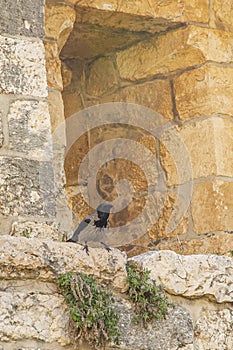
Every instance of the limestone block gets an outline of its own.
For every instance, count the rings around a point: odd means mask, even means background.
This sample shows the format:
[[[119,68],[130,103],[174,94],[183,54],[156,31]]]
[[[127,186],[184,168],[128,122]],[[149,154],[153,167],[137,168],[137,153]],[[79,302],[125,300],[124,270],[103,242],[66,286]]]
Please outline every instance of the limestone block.
[[[191,206],[192,216],[193,217],[194,229],[197,234],[202,234],[210,232],[219,231],[233,231],[233,219],[232,215],[233,209],[232,195],[233,191],[233,182],[225,182],[221,180],[212,180],[214,181],[209,181],[195,184],[194,189]]]
[[[132,32],[127,30],[123,30],[118,28],[113,28],[109,27],[108,22],[104,27],[100,26],[95,26],[88,24],[84,24],[80,23],[81,21],[77,20],[64,48],[61,53],[62,60],[63,59],[77,58],[82,59],[88,59],[96,57],[104,56],[108,54],[111,54],[118,49],[125,47],[138,41],[149,37],[149,33],[142,33]]]
[[[184,120],[201,116],[208,116],[212,114],[221,114],[231,116],[232,114],[232,95],[233,73],[233,68],[224,66],[214,66],[210,64],[204,66],[182,74],[174,80],[174,85],[176,106],[181,119]]]
[[[193,326],[191,317],[188,311],[183,308],[179,307],[169,310],[166,320],[162,320],[155,322],[149,327],[146,329],[139,325],[135,325],[133,321],[133,316],[134,316],[131,304],[123,299],[118,299],[116,303],[116,307],[120,317],[119,328],[121,332],[120,343],[120,349],[141,350],[145,349],[152,350],[159,350],[186,349],[195,350],[192,346],[193,342]]]
[[[62,96],[64,105],[64,110],[65,118],[67,118],[84,109],[85,108],[83,102],[84,102],[82,96],[81,92],[77,91],[73,91],[75,92],[63,92]]]
[[[117,54],[117,63],[119,68],[120,76],[125,79],[134,81],[138,79],[148,78],[155,75],[164,74],[194,66],[207,61],[211,61],[228,63],[232,62],[233,56],[232,44],[233,40],[230,34],[219,30],[215,30],[192,26],[190,26],[184,29],[183,28],[169,32],[139,43]]]
[[[0,274],[3,279],[19,279],[27,278],[46,281],[47,282],[56,281],[59,274],[70,271],[77,272],[81,272],[95,276],[100,280],[111,285],[119,290],[125,290],[126,286],[126,271],[125,267],[126,257],[118,250],[114,248],[110,254],[103,248],[91,248],[88,256],[80,244],[55,242],[49,239],[45,240],[33,238],[16,237],[8,236],[0,236]],[[12,271],[9,276],[8,266],[11,266]]]
[[[3,133],[2,118],[2,114],[0,111],[0,149],[2,147],[4,139]]]
[[[168,20],[177,22],[192,21],[208,23],[209,15],[209,4],[207,0],[196,0],[191,3],[186,3],[188,1],[182,0],[177,3],[177,1],[171,0],[166,1],[166,3],[162,3],[158,0],[152,2],[145,0],[135,0],[137,1],[130,0],[126,2],[120,2],[116,0],[108,0],[108,3],[104,0],[96,0],[92,1],[86,0],[81,0],[76,3],[80,7],[92,7],[103,11],[128,13],[129,14],[156,18],[159,19],[163,18]]]
[[[179,255],[172,251],[155,251],[140,255],[130,259],[141,265],[141,266],[150,270],[150,278],[158,283],[163,285],[166,291],[173,295],[179,295],[184,297],[193,298],[207,297],[219,303],[232,302],[233,298],[233,260],[228,257],[213,255],[193,255],[187,256]]]
[[[13,222],[11,229],[10,235],[13,236],[21,237],[22,236],[28,238],[39,238],[43,239],[50,238],[55,241],[62,241],[62,234],[60,230],[59,232],[57,225],[54,223],[44,222],[26,221],[22,219],[18,221]]]
[[[111,90],[116,89],[118,84],[118,80],[116,71],[113,63],[110,59],[106,58],[101,58],[93,62],[90,68],[89,76],[87,82],[86,90],[87,94],[91,95],[92,96],[100,96],[107,93],[111,92]]]
[[[52,133],[56,131],[59,127],[61,127],[62,123],[64,123],[64,108],[62,96],[60,92],[54,91],[49,91],[48,94],[48,99],[47,97],[49,112],[50,116],[51,130]]]
[[[194,179],[202,177],[207,177],[212,175],[221,176],[233,176],[233,157],[226,157],[226,154],[233,155],[233,121],[229,118],[211,117],[213,118],[199,120],[191,123],[186,124],[176,129],[174,127],[174,132],[165,131],[160,138],[160,152],[161,162],[167,178],[167,183],[170,185],[177,184]],[[190,167],[187,166],[189,161]]]
[[[42,0],[35,2],[32,0],[25,0],[18,2],[11,0],[1,0],[1,9],[0,28],[0,32],[9,34],[14,35],[20,35],[38,37],[42,38],[44,34],[43,11],[44,3]]]
[[[224,1],[224,3],[220,0],[215,0],[213,4],[212,10],[214,15],[214,19],[213,20],[216,27],[227,31],[232,32],[233,30],[233,22],[231,14],[232,10],[233,9],[231,0],[228,0]]]
[[[32,100],[16,100],[10,104],[10,107],[8,115],[9,129],[9,149],[26,154],[29,158],[37,160],[52,160],[51,137],[50,120],[47,103],[42,101]]]
[[[63,85],[61,71],[61,62],[59,57],[58,44],[55,42],[51,42],[45,41],[44,46],[45,44],[46,64],[47,78],[48,86],[54,89],[59,91],[63,90]]]
[[[1,320],[0,325],[0,341],[10,342],[8,341],[31,340],[36,340],[48,343],[57,342],[64,346],[70,343],[69,330],[69,315],[62,296],[55,292],[46,294],[38,292],[32,292],[28,294],[27,292],[19,292],[10,290],[12,291],[1,291],[0,294],[1,309],[0,316]]]
[[[222,233],[211,234],[201,237],[197,236],[197,237],[189,240],[185,239],[178,241],[178,239],[174,240],[162,240],[159,242],[154,242],[153,249],[164,250],[172,250],[179,254],[189,255],[192,254],[214,254],[230,256],[231,255],[230,250],[233,250],[233,237],[232,233],[224,232],[220,232]]]
[[[45,56],[43,43],[39,40],[22,39],[0,36],[0,92],[3,93],[24,94],[39,97],[43,97],[47,96],[46,74],[45,67]]]
[[[228,307],[218,311],[204,311],[201,316],[196,323],[194,332],[195,336],[195,350],[228,350],[233,348],[233,335],[232,331],[233,317],[233,311],[232,307]]]
[[[69,36],[71,31],[72,31],[76,16],[75,11],[72,7],[65,5],[56,4],[50,3],[45,8],[45,33],[47,38],[56,40],[58,44],[58,49],[60,53]]]
[[[146,41],[143,41],[123,51],[117,52],[117,61],[120,77],[127,80],[134,81],[141,79],[149,78],[161,74],[166,74],[199,64],[203,63],[206,59],[204,54],[198,46],[191,43],[189,43],[190,37],[193,33],[191,32],[196,28],[190,27],[176,30],[158,36]]]
[[[155,111],[160,114],[167,119],[173,119],[173,117],[171,91],[170,85],[168,80],[155,79],[154,81],[141,84],[134,85],[124,88],[120,90],[114,94],[106,97],[101,100],[103,102],[122,102],[133,103],[147,107]]]
[[[17,157],[11,158],[2,156],[0,159],[0,214],[6,216],[11,215],[16,216],[21,215],[53,217],[55,214],[54,190],[53,173],[52,164],[49,162],[40,162],[33,160],[25,159]]]

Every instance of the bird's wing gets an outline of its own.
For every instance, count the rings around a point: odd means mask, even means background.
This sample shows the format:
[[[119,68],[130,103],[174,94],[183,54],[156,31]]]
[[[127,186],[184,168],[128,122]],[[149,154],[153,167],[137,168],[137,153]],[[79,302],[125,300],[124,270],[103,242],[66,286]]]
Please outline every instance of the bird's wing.
[[[93,225],[94,223],[95,218],[97,218],[97,213],[96,211],[86,217],[85,219],[81,221],[75,230],[71,238],[70,239],[71,241],[76,242],[79,240],[79,234],[89,226],[87,225]]]

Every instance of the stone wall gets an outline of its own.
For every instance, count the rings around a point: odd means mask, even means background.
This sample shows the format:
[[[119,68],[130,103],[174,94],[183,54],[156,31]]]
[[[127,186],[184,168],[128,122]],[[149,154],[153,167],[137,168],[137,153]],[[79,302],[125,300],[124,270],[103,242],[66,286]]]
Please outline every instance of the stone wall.
[[[57,276],[61,273],[72,271],[85,272],[94,276],[113,291],[115,307],[120,317],[119,327],[122,334],[120,338],[119,349],[132,350],[140,349],[159,350],[231,350],[233,345],[233,334],[232,330],[233,316],[233,282],[232,278],[233,264],[232,258],[213,255],[197,255],[183,256],[171,251],[161,251],[145,253],[132,259],[143,268],[151,269],[150,278],[163,285],[169,299],[175,306],[170,308],[165,320],[155,322],[146,329],[140,326],[136,326],[133,321],[133,308],[126,295],[126,256],[115,248],[109,253],[102,248],[91,248],[88,256],[82,246],[78,244],[56,242],[47,239],[1,236],[0,241],[0,277],[1,281],[0,296],[1,307],[0,314],[0,350],[16,350],[87,349],[91,348],[83,341],[74,341],[68,310],[63,297],[59,292],[56,286]],[[116,348],[109,345],[108,350]]]
[[[2,12],[0,23],[0,104],[0,227],[0,234],[25,235],[32,234],[33,237],[39,230],[39,235],[52,237],[61,240],[63,231],[70,232],[70,217],[66,209],[67,204],[63,187],[64,175],[62,179],[63,166],[61,161],[64,157],[61,147],[55,152],[52,136],[53,126],[51,122],[47,97],[48,93],[46,71],[46,60],[43,39],[45,35],[44,30],[44,1],[22,1],[18,3],[2,0],[1,4]]]
[[[62,94],[66,119],[87,107],[105,103],[120,102],[134,103],[145,106],[159,113],[170,126],[169,130],[153,141],[144,130],[131,128],[131,132],[106,126],[83,133],[81,138],[73,143],[66,157],[65,163],[67,186],[72,210],[81,217],[85,216],[90,209],[88,204],[94,199],[93,188],[89,189],[89,203],[83,196],[84,188],[90,180],[93,165],[90,160],[88,175],[81,184],[78,179],[80,165],[85,155],[89,155],[92,148],[111,138],[118,137],[129,138],[140,143],[154,154],[154,205],[159,208],[154,216],[148,212],[139,226],[132,225],[124,232],[140,230],[143,234],[127,246],[122,243],[130,256],[151,249],[171,249],[181,253],[211,253],[226,254],[232,245],[232,209],[233,174],[232,75],[232,23],[219,1],[194,1],[191,5],[184,1],[167,1],[165,5],[155,1],[121,2],[112,0],[107,3],[103,1],[78,1],[76,5],[76,19],[71,33],[61,53],[64,88]],[[117,196],[116,183],[123,178],[129,179],[133,187],[133,200],[126,209],[113,215],[111,221],[112,226],[120,226],[119,230],[141,212],[145,204],[148,176],[126,159],[107,163],[99,169],[96,188],[105,200],[113,200]],[[191,198],[183,198],[180,194],[181,186],[187,186],[192,192]],[[165,197],[160,196],[160,178],[164,179],[166,190]],[[175,229],[168,230],[171,216],[174,212]],[[104,159],[107,152],[104,145],[101,150],[100,158]],[[187,169],[186,151],[191,165],[191,171]],[[146,220],[151,226],[149,230],[144,230]],[[180,214],[182,205],[189,209]],[[53,11],[62,12],[60,4],[59,9],[54,6]],[[231,9],[230,1],[226,1],[226,7]],[[183,144],[183,150],[179,149],[179,142]],[[174,140],[174,132],[180,141]],[[68,13],[74,15],[70,6]],[[66,14],[67,5],[62,7]],[[139,157],[145,157],[144,151]]]
[[[27,1],[16,2],[1,0],[2,15],[0,19],[0,286],[1,309],[0,314],[0,350],[75,349],[89,349],[85,343],[75,344],[70,334],[68,310],[55,284],[58,274],[67,271],[81,271],[96,276],[114,291],[116,306],[120,314],[122,334],[120,349],[183,350],[231,350],[233,346],[232,329],[233,316],[232,303],[233,284],[232,277],[233,266],[229,251],[232,247],[232,179],[233,175],[232,152],[232,5],[230,0],[223,3],[219,0],[196,0],[189,4],[185,1],[126,1],[78,0],[37,2]],[[97,188],[105,200],[114,200],[119,193],[115,182],[125,179],[132,183],[133,200],[126,209],[112,215],[110,234],[114,244],[131,255],[150,250],[158,250],[134,258],[137,263],[151,270],[151,278],[162,284],[171,299],[176,305],[162,323],[155,323],[147,332],[133,325],[132,306],[125,297],[126,255],[114,248],[110,254],[100,248],[90,248],[90,255],[86,254],[82,246],[60,242],[72,229],[72,215],[63,189],[66,184],[71,208],[76,215],[74,224],[91,210],[94,190],[89,184],[95,159],[91,158],[90,152],[97,145],[116,138],[130,139],[138,144],[138,153],[129,160],[124,144],[113,143],[114,153],[107,154],[108,164],[98,163]],[[68,118],[87,107],[96,106],[80,117],[107,120],[98,107],[110,102],[110,113],[128,113],[127,127],[106,125],[91,130],[90,125],[78,125],[73,131]],[[155,137],[148,132],[150,121],[140,118],[145,109],[114,109],[111,102],[124,102],[142,105],[154,111],[155,121],[162,120],[162,127]],[[149,195],[154,200],[148,207],[140,224],[130,225],[140,215]],[[78,183],[79,167],[87,154],[88,177],[85,172]],[[115,162],[113,155],[119,151],[126,156]],[[126,199],[129,188],[124,183],[121,191]],[[175,228],[169,231],[170,217],[174,218]],[[198,255],[201,253],[216,253],[230,256]],[[142,122],[132,128],[134,118]],[[130,243],[125,243],[128,233],[132,234]],[[69,128],[65,136],[65,117]],[[136,163],[146,163],[142,170]],[[187,189],[188,198],[180,196]],[[144,232],[147,223],[152,226]],[[87,199],[82,195],[88,191]],[[81,136],[76,140],[76,133]]]

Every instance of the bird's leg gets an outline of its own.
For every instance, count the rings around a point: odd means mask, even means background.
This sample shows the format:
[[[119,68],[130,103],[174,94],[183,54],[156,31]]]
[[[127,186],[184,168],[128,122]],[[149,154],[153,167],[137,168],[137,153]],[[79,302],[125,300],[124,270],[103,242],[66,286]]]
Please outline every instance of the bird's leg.
[[[83,250],[85,250],[87,255],[89,255],[89,248],[86,240],[85,243]]]
[[[111,248],[103,242],[100,242],[104,247],[107,251],[108,252],[112,251],[111,250]]]

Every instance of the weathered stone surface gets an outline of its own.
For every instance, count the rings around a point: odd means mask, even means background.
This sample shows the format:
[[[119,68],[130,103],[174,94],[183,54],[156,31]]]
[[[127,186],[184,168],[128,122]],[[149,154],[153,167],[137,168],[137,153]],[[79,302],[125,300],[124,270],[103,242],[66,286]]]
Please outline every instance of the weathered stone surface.
[[[50,162],[39,162],[34,160],[30,160],[17,157],[15,158],[11,158],[2,156],[0,159],[0,214],[6,216],[11,215],[16,216],[21,215],[53,217],[55,214],[54,189],[53,169]]]
[[[104,94],[109,93],[114,89],[116,89],[116,88],[118,84],[118,79],[116,71],[112,61],[110,59],[106,58],[100,58],[94,62],[90,68],[89,77],[87,81],[87,94],[91,95],[92,96],[100,96]]]
[[[128,31],[116,28],[111,28],[108,26],[105,27],[81,24],[77,21],[74,26],[74,29],[71,33],[61,53],[62,59],[78,58],[83,59],[87,59],[105,55],[113,52],[117,49],[120,49],[136,42],[150,37],[149,34],[144,32],[140,33]]]
[[[126,286],[126,271],[125,267],[126,257],[119,250],[113,249],[110,254],[103,248],[91,248],[88,256],[80,244],[68,243],[58,243],[48,239],[44,240],[33,238],[16,237],[4,236],[0,236],[1,247],[0,250],[0,274],[2,279],[14,279],[25,278],[41,280],[48,282],[56,281],[58,275],[69,271],[78,272],[82,272],[93,275],[108,284],[111,283],[112,286],[120,290],[125,290]],[[8,265],[12,266],[12,272],[9,277]]]
[[[195,349],[200,350],[229,350],[233,348],[233,335],[232,331],[233,317],[233,309],[225,308],[218,311],[203,311],[201,316],[197,322],[195,326],[195,333],[196,338],[195,343]]]
[[[192,200],[191,207],[194,226],[194,229],[197,234],[201,234],[218,231],[233,231],[233,221],[232,217],[233,207],[232,197],[233,189],[233,182],[225,182],[221,180],[214,180],[201,183],[195,185]]]
[[[46,64],[47,78],[48,86],[56,90],[62,91],[63,87],[62,77],[61,72],[61,62],[59,58],[59,55],[58,46],[57,42],[51,42],[45,41],[44,46],[45,44]]]
[[[192,34],[192,27],[190,28],[175,30],[151,39],[150,40],[141,42],[123,51],[117,52],[117,61],[120,77],[131,81],[148,78],[161,74],[165,74],[190,67],[205,62],[205,58],[204,54],[196,44],[189,43],[189,39]]]
[[[184,73],[175,79],[174,83],[176,106],[181,119],[184,120],[201,116],[208,116],[214,114],[220,114],[232,116],[232,95],[233,73],[232,67],[216,66],[209,64],[191,71]]]
[[[44,33],[43,8],[44,4],[43,0],[35,1],[21,0],[20,2],[16,2],[13,0],[1,0],[0,5],[1,9],[0,28],[0,32],[13,35],[20,35],[38,37],[43,37]]]
[[[175,30],[146,41],[141,42],[117,54],[117,62],[119,69],[120,76],[125,79],[134,81],[138,79],[149,78],[154,75],[165,74],[197,65],[206,61],[213,61],[230,63],[233,59],[233,51],[230,44],[233,40],[229,33],[199,27],[189,26],[188,28]],[[219,53],[219,47],[223,48]]]
[[[189,255],[192,254],[213,254],[231,256],[230,250],[233,250],[233,237],[232,233],[224,232],[220,232],[222,233],[210,234],[203,237],[198,237],[191,239],[183,238],[179,240],[178,239],[170,240],[163,240],[152,243],[148,242],[148,246],[154,247],[154,249],[163,250],[172,250],[179,254]]]
[[[163,285],[166,291],[174,295],[181,295],[185,297],[196,298],[204,297],[205,296],[219,303],[232,302],[233,298],[233,277],[232,273],[233,269],[233,259],[227,257],[212,255],[194,255],[186,256],[178,255],[171,251],[155,251],[140,255],[131,259],[144,268],[151,269],[150,278],[158,283]]]
[[[63,101],[64,105],[64,110],[65,118],[67,118],[80,111],[84,109],[83,100],[81,92],[77,91],[78,92],[66,92],[62,94]]]
[[[101,102],[122,102],[133,103],[145,106],[154,110],[160,114],[167,119],[172,119],[173,117],[172,105],[171,90],[170,85],[168,80],[157,79],[151,82],[144,83],[126,87],[113,94],[102,99]]]
[[[45,97],[47,94],[44,49],[43,43],[39,40],[19,39],[1,36],[0,37],[0,93],[26,94],[35,97]]]
[[[145,0],[129,1],[120,3],[116,0],[108,0],[107,4],[105,0],[97,0],[91,1],[85,0],[81,0],[76,2],[79,7],[91,7],[99,9],[105,11],[129,13],[130,14],[151,17],[159,19],[163,18],[172,21],[180,22],[187,21],[192,21],[203,22],[207,23],[209,18],[209,4],[207,0],[196,0],[191,3],[188,3],[184,0],[179,1],[179,5],[176,1],[172,0],[168,0],[164,5],[158,0],[151,2]]]
[[[16,341],[26,339],[41,341],[48,343],[57,342],[64,346],[70,343],[69,332],[69,318],[67,310],[64,303],[64,299],[62,296],[55,292],[45,294],[38,291],[32,292],[28,294],[27,292],[7,291],[0,291],[1,314],[0,333],[0,341]]]
[[[193,326],[191,317],[187,310],[180,307],[170,310],[165,320],[154,322],[151,326],[146,329],[140,325],[136,326],[133,321],[134,312],[133,314],[131,304],[121,299],[116,304],[117,312],[119,312],[120,318],[119,327],[122,334],[120,338],[120,349],[138,349],[159,350],[186,349],[186,346],[192,346],[193,342]],[[187,349],[194,349],[191,347]]]
[[[58,131],[58,128],[62,128],[62,126],[64,122],[64,106],[62,96],[60,92],[54,91],[49,91],[47,100],[48,102],[48,106],[49,110],[51,127],[51,131],[52,133],[55,132],[55,134],[57,129]]]
[[[44,222],[40,222],[30,221],[20,220],[22,221],[15,221],[12,225],[12,226],[10,234],[12,236],[22,237],[21,236],[28,238],[38,238],[45,239],[49,238],[55,241],[62,241],[63,237],[62,232],[58,230],[58,228],[55,223]]]
[[[75,14],[75,10],[71,7],[66,5],[54,4],[48,4],[45,8],[45,33],[47,38],[57,40],[58,44],[58,48],[59,52],[60,52],[67,40],[73,28],[74,23],[76,15]]]
[[[4,139],[3,133],[2,118],[2,114],[0,111],[0,149],[2,147]]]
[[[232,4],[231,0],[226,0],[224,3],[220,0],[215,0],[213,4],[212,10],[214,15],[214,20],[213,18],[214,23],[217,28],[226,30],[227,31],[232,32],[233,30],[233,22],[231,14],[232,8]]]
[[[37,160],[52,160],[52,153],[50,121],[50,117],[48,111],[48,107],[46,102],[34,100],[16,100],[10,104],[10,107],[8,115],[9,129],[9,149],[26,154],[29,158]]]
[[[233,154],[233,124],[232,119],[228,118],[213,117],[211,118],[194,121],[174,130],[174,132],[164,132],[160,138],[160,157],[163,168],[165,170],[167,181],[169,185],[178,184],[193,179],[215,175],[216,176],[233,176],[233,157],[227,158],[226,154]],[[187,166],[187,161],[185,153],[189,159],[191,168]],[[181,148],[183,143],[183,151]]]

